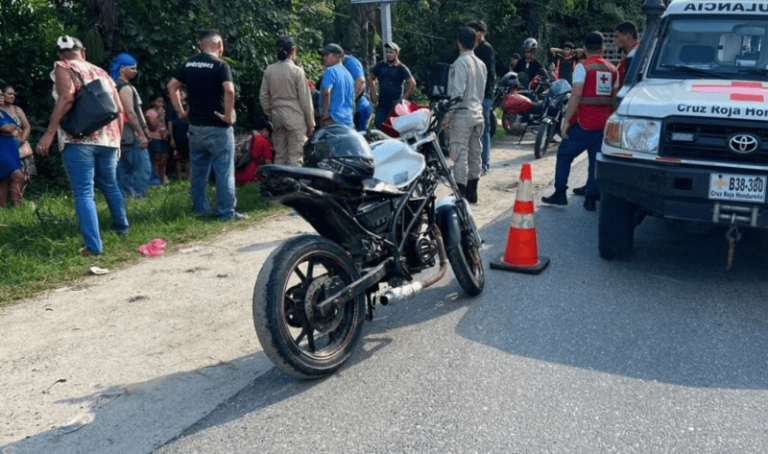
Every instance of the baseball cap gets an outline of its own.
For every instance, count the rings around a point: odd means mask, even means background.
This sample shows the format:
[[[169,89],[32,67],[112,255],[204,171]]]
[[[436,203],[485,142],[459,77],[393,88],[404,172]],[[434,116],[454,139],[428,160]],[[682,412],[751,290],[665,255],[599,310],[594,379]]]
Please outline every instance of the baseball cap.
[[[318,50],[319,53],[324,54],[335,54],[344,55],[344,52],[342,48],[338,44],[330,43],[324,47]]]
[[[400,48],[397,44],[393,42],[389,42],[384,45],[385,48],[388,48],[393,50],[398,53],[400,52]]]
[[[279,38],[276,43],[277,50],[283,50],[287,52],[290,52],[292,48],[296,47],[294,39],[290,36],[285,35]]]
[[[594,31],[587,34],[584,40],[584,47],[590,50],[600,50],[604,43],[604,38],[602,34],[598,31]]]

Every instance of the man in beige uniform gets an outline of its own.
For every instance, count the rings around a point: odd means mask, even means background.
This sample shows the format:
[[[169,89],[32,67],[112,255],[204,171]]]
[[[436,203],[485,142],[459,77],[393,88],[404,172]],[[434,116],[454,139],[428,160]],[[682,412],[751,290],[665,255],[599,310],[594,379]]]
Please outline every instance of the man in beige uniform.
[[[269,66],[263,77],[260,93],[260,102],[263,109],[273,124],[272,140],[275,162],[277,164],[301,165],[303,156],[303,146],[309,136],[314,133],[314,117],[311,96],[304,70],[294,62],[297,50],[293,38],[289,36],[280,37],[276,43],[279,61]]]
[[[486,84],[486,65],[474,55],[475,31],[467,26],[458,31],[457,44],[461,54],[451,66],[449,74],[448,94],[451,99],[461,97],[462,101],[457,108],[447,115],[442,127],[449,129],[449,154],[454,163],[454,177],[462,193],[470,203],[477,203],[477,188],[482,166],[481,154],[482,150],[481,138],[484,127],[482,103]]]

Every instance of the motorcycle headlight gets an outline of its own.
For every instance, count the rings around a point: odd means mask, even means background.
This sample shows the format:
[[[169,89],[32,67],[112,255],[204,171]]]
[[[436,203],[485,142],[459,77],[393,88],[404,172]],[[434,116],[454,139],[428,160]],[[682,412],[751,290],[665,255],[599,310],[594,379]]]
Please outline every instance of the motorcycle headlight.
[[[606,122],[604,140],[608,145],[637,152],[650,153],[657,154],[659,145],[661,129],[661,122],[658,120],[654,120],[635,118],[624,118],[614,115]]]

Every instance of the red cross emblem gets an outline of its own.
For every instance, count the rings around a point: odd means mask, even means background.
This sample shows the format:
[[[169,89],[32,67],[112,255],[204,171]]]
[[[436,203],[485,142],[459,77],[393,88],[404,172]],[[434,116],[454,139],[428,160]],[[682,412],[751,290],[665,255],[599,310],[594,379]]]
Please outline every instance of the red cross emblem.
[[[601,78],[602,83],[605,84],[608,80],[608,78],[604,73]]]
[[[729,99],[733,101],[754,102],[765,102],[765,95],[768,94],[768,88],[759,82],[751,82],[733,81],[730,85],[714,84],[708,84],[694,85],[690,88],[692,92],[721,93],[727,93],[730,95]]]

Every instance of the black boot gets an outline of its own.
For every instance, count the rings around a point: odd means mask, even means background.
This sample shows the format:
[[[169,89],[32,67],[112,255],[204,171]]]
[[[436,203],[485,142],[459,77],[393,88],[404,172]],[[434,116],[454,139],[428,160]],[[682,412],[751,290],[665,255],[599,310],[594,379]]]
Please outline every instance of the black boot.
[[[467,195],[466,197],[469,203],[474,204],[478,203],[478,195],[477,190],[479,179],[470,179],[467,183]]]
[[[557,205],[567,205],[567,198],[565,190],[556,190],[551,196],[547,197],[542,197],[541,201],[548,204]]]
[[[459,191],[462,197],[465,198],[467,197],[467,187],[466,185],[457,183],[457,185],[459,189]]]
[[[589,211],[595,211],[596,209],[596,202],[598,199],[597,195],[591,194],[586,194],[585,197],[583,205],[586,210]]]
[[[587,186],[585,184],[584,186],[576,188],[573,190],[573,194],[580,196],[585,196],[586,194],[586,190]]]

